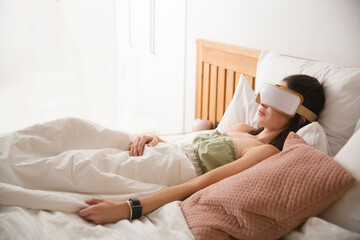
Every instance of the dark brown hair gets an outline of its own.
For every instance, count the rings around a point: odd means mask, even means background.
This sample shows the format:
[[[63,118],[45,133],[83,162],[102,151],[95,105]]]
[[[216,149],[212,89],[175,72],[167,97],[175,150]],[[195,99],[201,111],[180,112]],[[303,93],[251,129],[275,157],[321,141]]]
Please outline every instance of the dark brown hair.
[[[323,108],[325,103],[325,98],[323,88],[322,86],[316,78],[306,75],[300,74],[288,76],[282,80],[287,83],[287,87],[301,94],[304,99],[302,104],[309,109],[318,116]],[[286,129],[271,140],[270,144],[276,147],[281,151],[287,136],[291,131],[295,132],[304,126],[310,123],[307,119],[302,125],[300,122],[300,115],[296,114],[295,116],[291,118],[287,129]],[[253,135],[256,135],[263,131],[263,127],[258,129],[250,132],[249,133]]]

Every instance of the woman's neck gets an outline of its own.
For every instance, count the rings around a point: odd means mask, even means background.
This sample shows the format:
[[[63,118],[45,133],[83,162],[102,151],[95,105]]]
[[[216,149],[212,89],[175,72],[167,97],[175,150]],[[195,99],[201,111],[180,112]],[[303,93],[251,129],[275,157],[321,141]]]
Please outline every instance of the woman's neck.
[[[259,134],[255,136],[257,140],[265,144],[267,144],[271,142],[275,137],[285,130],[286,129],[273,130],[269,130],[271,129],[264,128],[264,130],[259,133]]]

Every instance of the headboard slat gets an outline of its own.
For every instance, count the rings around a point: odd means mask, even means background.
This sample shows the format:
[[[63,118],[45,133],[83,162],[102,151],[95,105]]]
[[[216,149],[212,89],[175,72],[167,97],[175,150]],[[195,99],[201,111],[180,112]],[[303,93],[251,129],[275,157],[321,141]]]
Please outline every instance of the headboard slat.
[[[218,67],[214,65],[211,65],[210,74],[210,90],[209,109],[209,118],[210,122],[215,122],[216,120],[217,99],[218,72]]]
[[[203,85],[202,102],[201,115],[203,119],[209,119],[209,103],[210,95],[209,97],[210,91],[210,66],[208,63],[204,63],[203,74]]]
[[[203,86],[203,64],[204,66],[202,59],[202,49],[203,48],[199,47],[197,49],[197,56],[196,75],[196,87],[195,106],[195,119],[198,119],[202,117],[202,113],[201,108],[202,110],[202,106],[203,90],[202,92]]]
[[[235,75],[234,71],[230,70],[227,70],[226,79],[225,86],[226,84],[225,91],[225,109],[227,108],[231,101],[234,93],[234,83]]]
[[[215,124],[216,122],[220,122],[225,111],[225,86],[226,76],[225,78],[226,71],[224,68],[220,67],[219,66],[218,73],[218,78],[217,95],[216,114]]]

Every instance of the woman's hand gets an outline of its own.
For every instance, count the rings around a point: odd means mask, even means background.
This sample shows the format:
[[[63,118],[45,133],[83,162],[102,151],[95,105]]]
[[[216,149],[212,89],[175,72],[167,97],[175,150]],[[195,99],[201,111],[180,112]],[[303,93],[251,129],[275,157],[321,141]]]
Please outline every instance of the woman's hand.
[[[139,137],[134,141],[130,142],[129,147],[128,145],[127,151],[129,151],[130,156],[140,156],[142,155],[144,150],[145,144],[148,144],[148,146],[152,147],[156,146],[159,142],[164,142],[162,139],[157,136],[153,135],[154,136],[148,136],[144,135],[144,136]]]
[[[92,205],[79,211],[78,214],[85,219],[93,222],[96,224],[101,224],[112,223],[124,219],[129,219],[130,213],[129,205],[125,202],[118,202],[106,199],[98,198],[92,198],[84,201],[88,204]]]

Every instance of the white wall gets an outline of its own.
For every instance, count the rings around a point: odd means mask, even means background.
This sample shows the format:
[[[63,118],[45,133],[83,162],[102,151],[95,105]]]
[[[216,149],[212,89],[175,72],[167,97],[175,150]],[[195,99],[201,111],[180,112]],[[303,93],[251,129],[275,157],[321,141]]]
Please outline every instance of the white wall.
[[[125,102],[119,100],[119,91],[122,87],[117,70],[126,70],[125,65],[117,66],[117,56],[121,57],[117,50],[116,33],[116,6],[121,1],[79,0],[15,0],[0,0],[0,132],[17,129],[35,123],[66,116],[82,117],[110,127],[126,128],[127,124],[120,121],[124,115],[130,116]],[[181,100],[177,105],[179,109],[172,109],[173,103],[158,107],[155,111],[182,112],[175,117],[182,120],[174,122],[166,121],[175,129],[190,130],[194,117],[195,87],[195,67],[196,53],[195,38],[201,38],[236,45],[267,50],[300,57],[335,63],[346,66],[360,67],[360,0],[354,0],[222,0],[187,0],[184,21],[187,29],[182,30],[181,19],[178,26],[168,22],[168,27],[178,28],[181,35],[175,37],[186,39],[184,46],[178,43],[176,49],[186,48],[186,53],[176,55],[177,66],[186,72],[184,77],[181,73],[180,79],[185,78],[185,117],[181,117],[183,110]],[[167,90],[175,92],[171,87],[176,88],[176,98],[183,94],[183,82],[175,86],[170,86]],[[159,115],[154,114],[152,119],[145,119],[144,123],[158,124]],[[156,99],[159,94],[149,94],[148,87],[152,85],[148,83],[143,90]],[[128,82],[126,86],[135,91],[134,82]],[[145,110],[151,113],[151,103],[147,102]],[[167,22],[163,21],[161,25],[164,30]],[[138,74],[146,76],[146,70]],[[172,76],[164,72],[163,76]],[[157,102],[166,101],[158,98]],[[129,64],[131,60],[123,59]]]
[[[183,127],[184,91],[185,19],[185,0],[132,0],[117,2],[118,18],[118,82],[118,101],[118,128],[124,130],[135,133],[159,134],[166,133],[177,133],[182,131]],[[153,48],[150,43],[155,43]],[[151,9],[151,3],[155,3]],[[150,9],[154,10],[151,15]],[[150,28],[152,20],[154,22]]]
[[[196,52],[195,39],[199,38],[241,46],[259,49],[264,49],[284,54],[310,59],[329,62],[352,67],[360,67],[360,0],[295,0],[291,1],[285,0],[255,0],[251,1],[245,0],[188,0],[187,37],[186,82],[186,105],[185,130],[190,130],[194,117],[195,87],[195,68]]]
[[[112,127],[116,125],[116,34],[115,1],[81,0],[56,0],[0,0],[0,133],[25,127],[29,125],[58,118],[70,116],[85,118]]]

